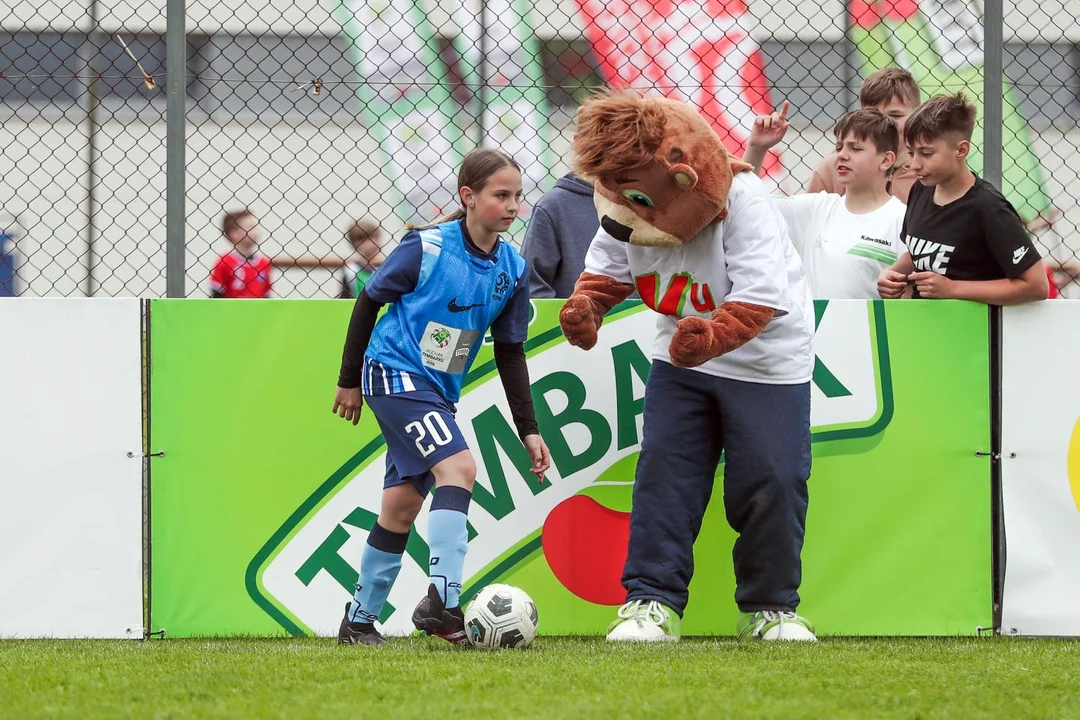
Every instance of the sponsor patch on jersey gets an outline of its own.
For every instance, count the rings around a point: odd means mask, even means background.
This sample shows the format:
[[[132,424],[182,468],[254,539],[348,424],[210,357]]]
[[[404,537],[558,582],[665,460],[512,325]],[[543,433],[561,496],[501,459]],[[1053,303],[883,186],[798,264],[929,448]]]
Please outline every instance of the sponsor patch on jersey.
[[[480,337],[480,331],[459,329],[440,323],[429,321],[422,336],[420,347],[422,362],[426,367],[453,374],[464,373],[473,346]]]

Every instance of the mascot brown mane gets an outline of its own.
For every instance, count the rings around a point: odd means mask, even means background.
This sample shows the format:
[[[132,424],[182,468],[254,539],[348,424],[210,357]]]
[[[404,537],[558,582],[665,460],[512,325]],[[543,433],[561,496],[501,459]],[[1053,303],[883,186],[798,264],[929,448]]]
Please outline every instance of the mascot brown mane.
[[[673,249],[689,242],[711,224],[723,220],[734,173],[750,170],[751,165],[729,157],[720,138],[692,107],[666,98],[644,98],[629,92],[609,92],[595,96],[580,107],[577,114],[578,127],[574,142],[575,169],[595,186],[594,200],[603,230],[617,240],[634,245]],[[708,317],[685,317],[679,320],[670,348],[671,361],[679,367],[694,367],[737,348],[754,338],[775,315],[772,309],[741,302],[725,302]],[[599,274],[584,272],[559,316],[563,332],[570,343],[589,350],[595,343],[604,314],[634,291],[633,285]]]
[[[596,185],[595,202],[604,227],[614,238],[637,245],[676,247],[689,241],[707,225],[726,216],[726,203],[734,172],[752,169],[747,163],[730,159],[720,138],[697,112],[685,104],[663,98],[644,98],[628,92],[611,92],[598,95],[581,106],[577,114],[578,129],[574,139],[575,171]]]

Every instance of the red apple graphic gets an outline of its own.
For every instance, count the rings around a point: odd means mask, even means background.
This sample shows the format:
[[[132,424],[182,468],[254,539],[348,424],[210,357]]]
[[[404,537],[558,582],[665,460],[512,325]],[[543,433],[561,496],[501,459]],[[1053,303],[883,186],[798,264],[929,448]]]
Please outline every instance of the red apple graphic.
[[[625,590],[621,584],[621,576],[627,553],[630,528],[630,515],[604,506],[586,495],[576,495],[565,500],[555,507],[546,518],[542,531],[542,546],[546,560],[557,579],[571,592],[578,597],[594,604],[616,606],[625,603]]]

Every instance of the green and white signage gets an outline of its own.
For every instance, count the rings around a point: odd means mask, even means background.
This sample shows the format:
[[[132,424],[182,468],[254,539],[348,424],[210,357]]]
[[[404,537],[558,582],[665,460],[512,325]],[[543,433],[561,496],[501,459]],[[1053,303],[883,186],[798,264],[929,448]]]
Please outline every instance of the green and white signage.
[[[350,304],[333,301],[233,302],[162,300],[151,302],[151,444],[167,454],[152,463],[152,626],[174,636],[201,634],[333,634],[352,591],[366,535],[378,512],[386,450],[369,413],[356,428],[329,412]],[[970,634],[991,622],[989,465],[973,451],[989,446],[987,311],[974,304],[911,302],[819,302],[812,414],[815,461],[804,561],[803,610],[825,634]],[[537,301],[527,347],[539,425],[555,462],[546,483],[536,484],[515,432],[488,347],[467,379],[457,416],[480,467],[470,518],[465,597],[494,581],[520,585],[537,601],[545,634],[601,634],[623,597],[618,581],[625,555],[634,467],[640,447],[642,400],[656,316],[636,303],[620,306],[606,320],[596,347],[587,353],[566,344],[557,325],[560,301]],[[732,634],[736,615],[730,551],[734,536],[724,521],[720,481],[696,548],[696,570],[683,634]],[[426,588],[426,514],[420,516],[382,622],[389,634],[410,632],[410,612]]]
[[[523,188],[526,204],[520,218],[528,220],[530,210],[551,183],[552,155],[550,144],[552,132],[549,120],[551,114],[546,95],[541,43],[534,29],[531,4],[524,0],[463,0],[453,5],[452,18],[460,30],[451,40],[461,60],[466,83],[471,91],[467,107],[470,115],[480,122],[480,145],[501,149],[515,159],[523,170]]]
[[[356,95],[363,119],[377,140],[388,187],[386,191],[402,223],[424,223],[457,209],[456,179],[461,157],[461,131],[455,121],[457,108],[446,82],[450,72],[440,57],[438,39],[420,0],[332,0],[331,5],[344,30],[356,71]]]

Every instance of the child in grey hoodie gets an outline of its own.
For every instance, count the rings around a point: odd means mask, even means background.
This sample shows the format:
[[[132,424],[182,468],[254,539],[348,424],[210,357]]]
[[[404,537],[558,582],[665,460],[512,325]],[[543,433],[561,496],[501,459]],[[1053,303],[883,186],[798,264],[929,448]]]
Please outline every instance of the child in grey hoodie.
[[[600,224],[593,202],[593,186],[574,174],[569,173],[557,181],[554,187],[539,200],[534,208],[522,246],[522,252],[530,267],[530,293],[532,298],[568,298],[572,292],[576,281],[584,269],[586,252]]]

